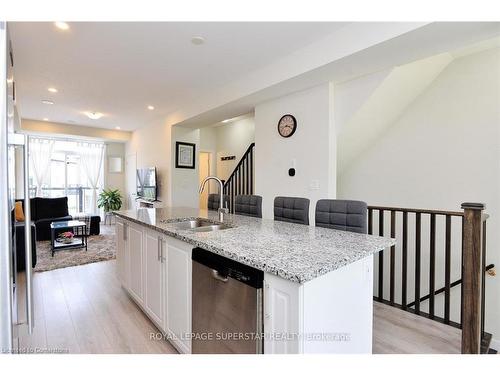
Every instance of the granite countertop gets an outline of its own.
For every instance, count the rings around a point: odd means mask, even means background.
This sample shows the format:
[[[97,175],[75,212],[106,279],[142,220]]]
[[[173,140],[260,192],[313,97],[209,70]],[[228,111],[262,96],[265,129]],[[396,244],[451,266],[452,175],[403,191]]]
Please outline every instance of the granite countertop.
[[[267,272],[298,283],[303,283],[359,260],[395,244],[395,240],[390,238],[347,232],[343,231],[236,215],[226,215],[225,223],[233,228],[211,232],[196,232],[189,230],[181,230],[175,227],[176,222],[197,218],[206,218],[214,221],[218,221],[217,212],[188,208],[160,208],[152,209],[140,208],[142,209],[115,212],[116,216],[141,224],[201,248]]]

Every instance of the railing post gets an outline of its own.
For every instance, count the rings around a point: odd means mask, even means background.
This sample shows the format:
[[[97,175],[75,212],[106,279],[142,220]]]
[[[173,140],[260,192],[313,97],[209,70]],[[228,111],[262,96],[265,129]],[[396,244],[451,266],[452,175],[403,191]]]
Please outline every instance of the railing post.
[[[481,280],[482,272],[482,212],[485,208],[484,204],[478,203],[463,203],[461,207],[464,211],[462,257],[462,309],[461,313],[462,327],[462,354],[479,354],[481,347],[481,308],[482,284]]]

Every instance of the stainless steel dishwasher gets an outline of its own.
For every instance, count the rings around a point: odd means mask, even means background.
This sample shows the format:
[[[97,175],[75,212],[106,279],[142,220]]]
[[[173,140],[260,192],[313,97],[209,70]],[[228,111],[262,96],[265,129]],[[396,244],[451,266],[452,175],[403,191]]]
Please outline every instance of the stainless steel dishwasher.
[[[192,353],[218,354],[229,353],[240,354],[263,353],[262,289],[264,272],[199,248],[194,248],[192,254]]]

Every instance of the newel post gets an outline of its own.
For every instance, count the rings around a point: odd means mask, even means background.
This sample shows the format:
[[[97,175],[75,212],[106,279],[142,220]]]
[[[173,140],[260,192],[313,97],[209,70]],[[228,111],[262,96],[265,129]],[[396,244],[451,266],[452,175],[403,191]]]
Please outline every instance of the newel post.
[[[462,354],[479,354],[481,346],[481,304],[482,284],[481,280],[482,272],[482,212],[485,208],[484,204],[478,203],[463,203],[461,207],[464,211],[463,228],[462,263],[462,309],[461,313],[462,329]]]

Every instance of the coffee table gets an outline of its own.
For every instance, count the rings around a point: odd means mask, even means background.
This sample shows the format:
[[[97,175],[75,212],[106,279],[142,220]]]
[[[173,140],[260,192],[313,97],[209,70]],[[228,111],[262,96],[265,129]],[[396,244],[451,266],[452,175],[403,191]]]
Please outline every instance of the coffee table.
[[[87,230],[85,222],[74,220],[70,220],[66,221],[59,221],[50,223],[51,233],[51,244],[52,256],[54,256],[55,251],[62,250],[84,248],[87,252]],[[57,234],[65,231],[71,231],[75,233],[72,243],[65,243],[57,241]]]

